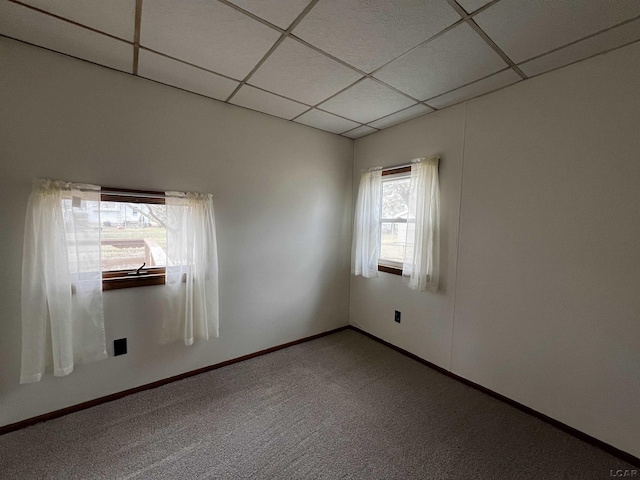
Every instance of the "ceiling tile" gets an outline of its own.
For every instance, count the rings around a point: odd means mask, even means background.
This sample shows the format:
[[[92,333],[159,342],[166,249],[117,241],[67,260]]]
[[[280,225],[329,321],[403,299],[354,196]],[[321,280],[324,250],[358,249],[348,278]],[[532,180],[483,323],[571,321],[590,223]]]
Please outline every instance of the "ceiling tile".
[[[3,1],[0,5],[0,34],[30,43],[119,70],[131,72],[133,63],[133,46],[123,41],[117,40],[20,5],[11,2]]]
[[[437,97],[427,100],[427,103],[437,108],[441,108],[493,91],[517,82],[522,79],[513,69],[508,69],[503,71]]]
[[[310,126],[333,133],[341,133],[354,128],[358,127],[358,123],[315,109],[314,109],[307,112],[294,120],[296,122]]]
[[[383,129],[403,122],[420,116],[433,111],[432,109],[420,104],[417,104],[413,106],[401,111],[375,121],[369,123],[372,127]]]
[[[231,98],[230,103],[272,115],[290,120],[310,108],[301,104],[258,89],[250,86],[245,85]]]
[[[279,27],[286,30],[310,2],[310,0],[230,0],[230,2]]]
[[[421,100],[432,97],[478,79],[507,67],[507,65],[500,57],[466,22],[454,28],[435,39],[420,46],[386,66],[378,72],[374,76],[410,95]]]
[[[619,47],[640,39],[640,20],[635,20],[592,37],[588,38],[556,51],[519,65],[523,72],[529,76],[534,76],[589,57],[599,53]]]
[[[348,132],[341,134],[343,135],[353,139],[359,138],[372,133],[375,133],[377,130],[373,128],[366,126],[362,126]]]
[[[214,74],[140,48],[139,57],[138,74],[143,77],[157,81],[203,95],[220,100],[225,100],[240,83]]]
[[[492,1],[493,0],[457,0],[457,2],[467,13],[471,13]]]
[[[505,0],[495,4],[473,18],[489,36],[515,63],[519,63],[627,20],[640,15],[640,0],[591,0],[587,1],[565,0]]]
[[[326,52],[366,72],[372,71],[459,20],[460,16],[447,4],[446,0],[406,0],[394,2],[382,0],[320,0],[293,31],[293,34],[314,45]]]
[[[177,2],[173,0],[145,0],[143,4],[141,30],[141,45],[151,49],[225,75],[242,80],[266,53],[281,35],[277,31],[217,1],[195,0],[187,2]]]
[[[135,16],[135,0],[111,0],[107,2],[100,0],[22,0],[22,2],[51,13],[132,42],[134,38]]]
[[[308,104],[314,105],[322,101],[356,81],[363,76],[353,70],[306,46],[292,39],[285,39],[260,67],[250,79],[248,83]]]
[[[367,123],[411,105],[416,102],[371,79],[365,79],[320,105],[322,109],[362,123]]]

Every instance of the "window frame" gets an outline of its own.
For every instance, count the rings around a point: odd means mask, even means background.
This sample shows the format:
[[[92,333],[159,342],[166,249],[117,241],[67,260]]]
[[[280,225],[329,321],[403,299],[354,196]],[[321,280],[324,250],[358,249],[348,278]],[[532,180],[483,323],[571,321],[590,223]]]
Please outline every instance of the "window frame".
[[[101,271],[102,277],[102,291],[117,289],[156,285],[164,285],[166,282],[166,267],[150,267],[144,269],[145,273],[140,273],[134,274],[137,269],[128,269],[108,271]],[[159,204],[166,205],[165,196],[164,192],[118,188],[106,187],[101,187],[101,194],[100,203],[105,202],[137,203],[148,204]]]
[[[378,271],[396,275],[402,276],[403,267],[401,263],[382,259],[380,258],[382,234],[382,223],[390,223],[388,219],[383,219],[381,211],[379,217],[379,243],[378,266]],[[382,170],[382,177],[390,176],[393,178],[383,179],[382,178],[381,193],[382,194],[383,185],[385,181],[397,180],[410,177],[411,170],[411,166],[404,166],[402,167],[395,167]],[[393,223],[407,223],[405,222],[399,222],[394,220]]]

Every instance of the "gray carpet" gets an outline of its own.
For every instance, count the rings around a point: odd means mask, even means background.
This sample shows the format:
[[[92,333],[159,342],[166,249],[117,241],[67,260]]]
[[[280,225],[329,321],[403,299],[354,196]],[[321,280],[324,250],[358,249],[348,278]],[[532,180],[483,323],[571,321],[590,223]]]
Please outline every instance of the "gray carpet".
[[[608,479],[612,470],[634,467],[537,419],[443,375],[356,332],[348,330],[256,358],[11,433],[0,437],[0,479],[58,478],[65,479],[339,479],[534,479],[553,478]]]

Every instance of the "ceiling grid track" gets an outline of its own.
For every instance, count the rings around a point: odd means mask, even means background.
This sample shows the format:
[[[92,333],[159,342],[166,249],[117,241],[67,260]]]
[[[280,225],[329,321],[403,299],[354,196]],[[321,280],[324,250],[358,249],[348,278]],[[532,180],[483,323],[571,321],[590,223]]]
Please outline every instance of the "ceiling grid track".
[[[505,53],[478,25],[473,19],[472,16],[476,15],[485,9],[480,9],[472,14],[468,14],[460,5],[456,0],[446,0],[458,14],[462,16],[463,20],[498,54],[507,65],[517,73],[522,79],[526,79],[527,77],[521,70]]]
[[[438,95],[429,98],[424,102],[428,102],[438,98],[463,89],[466,87],[479,83],[501,73],[512,70],[511,66],[508,66],[498,71],[489,74],[472,81],[459,86],[454,89],[448,91]]]
[[[134,49],[133,66],[132,71],[133,75],[137,75],[138,73],[139,56],[140,42],[141,18],[142,12],[142,4],[143,0],[136,0],[135,13],[134,41]]]
[[[240,80],[203,67],[169,55],[150,48],[140,45],[139,48],[141,49],[169,59],[197,69],[220,77],[239,82]]]
[[[399,90],[374,76],[376,72],[415,49],[435,39],[464,22],[465,20],[461,19],[424,41],[412,47],[406,51],[386,62],[382,65],[374,70],[368,73],[359,69],[311,44],[296,36],[291,33],[290,38],[294,39],[306,46],[351,69],[364,77],[320,102],[318,105],[327,101],[363,80],[368,78],[396,91],[417,103],[421,103],[434,110],[438,109],[425,103],[425,101],[421,101]]]
[[[383,120],[396,114],[404,112],[406,110],[413,108],[418,105],[411,105],[400,110],[389,114],[372,121],[367,123],[363,125],[378,130],[382,130],[372,125],[371,124],[376,122],[380,120]],[[432,112],[424,112],[425,115]],[[398,123],[403,123],[402,121]]]
[[[103,35],[116,40],[127,43],[132,44],[131,42],[119,37],[74,21],[39,8],[28,4],[18,0],[7,0],[9,2],[49,16],[75,26],[80,27],[86,30]]]
[[[307,6],[281,35],[279,39],[275,43],[263,57],[247,75],[225,101],[228,103],[243,86],[247,84],[247,82],[258,69],[276,49],[291,33],[292,31],[316,4],[320,0],[312,0]],[[221,3],[228,4],[228,2],[220,0]],[[244,12],[241,8],[237,10]],[[271,24],[267,22],[268,26],[272,26]]]
[[[528,78],[516,64],[505,54],[503,50],[498,47],[496,43],[482,30],[472,18],[468,18],[466,21],[482,38],[509,66],[512,69],[524,80],[524,79]]]
[[[575,45],[585,40],[590,39],[602,34],[616,29],[636,21],[640,20],[640,15],[620,23],[598,31],[587,36],[583,37],[571,42],[526,59],[519,63],[522,64],[535,60],[555,52],[557,52],[568,47]],[[634,43],[639,40],[633,40],[628,43]],[[605,51],[596,53],[596,55],[600,53],[605,53],[610,50]]]
[[[285,34],[286,30],[281,28],[274,24],[265,20],[258,16],[242,8],[228,0],[218,0],[218,2],[231,8],[243,14],[276,31],[281,34]],[[319,0],[315,0],[314,3],[318,1]]]
[[[440,23],[430,19],[431,11],[428,16],[420,18],[429,18],[423,22],[433,33],[426,39],[414,33],[404,37],[404,43],[398,42],[392,55],[380,54],[378,51],[369,47],[371,55],[378,55],[377,59],[368,63],[372,68],[368,68],[366,61],[355,61],[357,55],[367,55],[367,47],[361,45],[360,50],[351,58],[348,43],[349,34],[340,37],[338,44],[323,43],[322,36],[309,36],[309,21],[319,20],[334,22],[332,15],[327,16],[327,4],[321,3],[323,0],[292,2],[290,8],[273,7],[273,11],[253,7],[248,3],[250,11],[233,2],[237,0],[218,0],[216,3],[225,7],[216,7],[213,12],[227,7],[239,13],[240,25],[244,16],[262,24],[262,34],[269,29],[278,33],[262,37],[269,38],[271,46],[262,57],[255,56],[257,63],[253,59],[242,68],[231,69],[214,62],[199,61],[198,58],[224,58],[184,55],[153,43],[153,31],[149,37],[145,34],[146,46],[141,43],[143,0],[131,0],[130,6],[134,3],[134,10],[121,9],[119,16],[99,7],[89,7],[88,5],[72,9],[66,2],[45,4],[35,0],[6,0],[6,5],[18,5],[21,12],[23,8],[35,13],[18,13],[18,7],[5,7],[11,18],[17,18],[19,23],[24,16],[26,24],[31,21],[37,29],[42,19],[44,25],[41,37],[25,37],[20,29],[25,26],[18,23],[17,30],[11,30],[13,27],[10,23],[8,32],[0,29],[0,36],[20,41],[118,71],[124,71],[153,81],[230,104],[245,85],[270,96],[275,106],[274,115],[259,108],[266,108],[259,103],[236,105],[277,117],[305,124],[303,121],[298,121],[302,116],[304,121],[312,122],[309,126],[322,129],[323,122],[334,127],[350,127],[342,135],[359,129],[371,129],[373,132],[506,87],[516,82],[640,41],[640,34],[634,33],[633,22],[640,23],[640,9],[632,4],[617,7],[617,10],[606,10],[608,15],[615,14],[609,22],[600,20],[602,18],[602,6],[573,10],[570,14],[555,10],[553,4],[547,5],[544,0],[530,0],[530,4],[520,5],[518,8],[536,14],[531,16],[533,22],[536,17],[543,18],[548,11],[550,15],[559,13],[566,22],[583,22],[584,26],[579,35],[562,35],[562,26],[548,25],[553,35],[556,35],[554,41],[541,42],[536,48],[527,48],[521,39],[519,44],[510,43],[510,39],[517,39],[520,32],[517,27],[508,28],[505,21],[512,21],[513,17],[517,22],[519,10],[510,9],[511,4],[504,0],[489,1],[472,11],[470,7],[479,3],[466,0],[433,0],[432,4],[437,17],[438,7],[442,15]],[[489,67],[474,73],[467,73],[449,78],[441,74],[435,77],[436,81],[450,82],[428,89],[412,89],[402,85],[411,85],[411,81],[415,82],[415,74],[407,65],[414,66],[410,62],[424,69],[434,59],[441,60],[436,56],[445,52],[448,39],[461,39],[459,31],[446,39],[420,52],[416,50],[438,39],[466,23],[482,39],[476,42],[486,44],[507,65],[488,74]],[[255,75],[288,38],[301,45],[295,48],[307,48],[332,61],[325,64],[339,72],[333,84],[329,83],[322,95],[305,95],[300,94],[305,83],[294,84],[298,90],[277,89],[264,83],[264,78],[271,78],[271,82],[282,77],[262,70],[258,75]],[[91,55],[92,52],[91,40],[95,40],[100,49],[112,48],[118,51],[117,45],[111,39],[131,46],[133,50],[132,57],[127,55],[128,66],[124,67]],[[383,91],[381,106],[368,110],[369,113],[360,114],[358,110],[349,110],[364,98]],[[169,77],[154,77],[153,73],[149,74],[148,58],[164,58]],[[414,8],[400,5],[385,13],[390,19],[413,13],[424,15],[426,6],[422,5]],[[189,81],[199,82],[216,85],[216,80],[206,75],[215,75],[220,85],[226,85],[224,95],[217,96],[217,90],[191,90]],[[77,39],[89,39],[87,49],[65,48],[65,40],[71,46]],[[381,32],[386,35],[394,32],[388,28],[364,30],[365,34]],[[150,53],[146,58],[142,73],[140,72],[140,49]],[[206,47],[200,37],[192,36],[194,49]],[[132,32],[130,22],[128,27],[123,27],[122,18],[129,18],[135,10]],[[188,9],[189,6],[174,8],[170,2],[164,2],[169,12],[180,12],[182,8]],[[349,20],[352,23],[338,24],[347,28],[350,25],[360,25],[356,16]],[[403,83],[405,73],[414,75],[414,80],[409,77],[409,84]],[[541,22],[540,38],[544,38],[546,24]],[[371,124],[399,115],[388,122],[381,122],[377,128]],[[184,76],[184,79],[172,80],[171,73]],[[308,15],[317,5],[324,13],[314,9],[313,20]],[[520,13],[520,22],[529,22],[529,18]],[[348,109],[340,106],[343,101],[352,102]],[[149,24],[145,15],[145,33],[154,23]],[[370,111],[381,115],[370,121]],[[154,3],[145,3],[145,11],[153,7]],[[62,35],[63,43],[55,43],[58,35]],[[405,118],[400,114],[415,107],[415,111],[408,112]],[[94,34],[103,36],[111,40],[99,40]],[[251,26],[244,21],[245,27],[251,35]],[[331,100],[347,92],[341,99],[328,103]],[[349,95],[349,90],[366,81]],[[252,45],[251,41],[243,43],[245,48]],[[311,112],[319,112],[307,118],[305,115]],[[215,30],[215,16],[210,19]],[[303,27],[294,31],[304,19]],[[336,12],[336,21],[340,22],[339,12]],[[393,63],[405,57],[405,60],[397,64]],[[233,78],[248,72],[243,78]],[[41,14],[51,18],[45,21]],[[252,47],[256,54],[255,39]],[[350,113],[361,121],[354,120]],[[469,12],[462,6],[467,4]],[[288,107],[290,114],[284,115]],[[273,68],[271,61],[266,65]],[[69,40],[63,34],[70,34]],[[372,81],[381,87],[374,87]],[[411,40],[421,40],[411,44]],[[352,73],[345,74],[347,68]],[[106,18],[100,18],[101,12]],[[217,38],[235,38],[226,36]],[[572,55],[578,58],[572,61]],[[449,61],[449,68],[454,65]],[[316,127],[313,122],[320,122]],[[498,59],[492,60],[496,65]],[[548,20],[540,21],[549,24]],[[12,34],[13,31],[18,31],[18,34]],[[242,41],[244,37],[236,37]],[[185,13],[183,20],[188,18]],[[253,84],[251,79],[256,76]],[[505,73],[510,70],[515,73]],[[332,78],[330,73],[326,78]],[[427,93],[433,93],[425,98]],[[397,110],[388,113],[393,108]],[[553,17],[557,24],[557,17]],[[454,88],[441,88],[455,86]],[[471,72],[471,67],[466,71]]]

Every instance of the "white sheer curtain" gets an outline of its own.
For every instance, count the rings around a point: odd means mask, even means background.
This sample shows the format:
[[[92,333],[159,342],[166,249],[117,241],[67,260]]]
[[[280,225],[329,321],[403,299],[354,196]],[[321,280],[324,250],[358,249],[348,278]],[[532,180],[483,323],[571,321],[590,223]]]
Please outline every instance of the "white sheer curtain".
[[[74,364],[106,358],[100,252],[100,187],[49,180],[35,180],[28,203],[25,226],[22,273],[22,362],[20,383],[39,382],[46,368],[52,365],[54,376],[63,376],[73,372]]]
[[[194,193],[166,192],[167,228],[167,258],[165,295],[166,303],[162,337],[163,342],[182,341],[187,345],[192,345],[195,339],[208,339],[219,335],[218,265],[215,223],[212,195]]]
[[[409,211],[407,221],[407,243],[405,249],[403,268],[403,277],[410,288],[421,291],[437,291],[439,279],[439,190],[438,169],[439,159],[437,156],[412,160],[409,196]]]
[[[353,243],[352,248],[352,273],[368,278],[378,277],[378,265],[380,234],[380,225],[382,178],[382,167],[375,167],[362,173],[359,187],[354,219]]]

